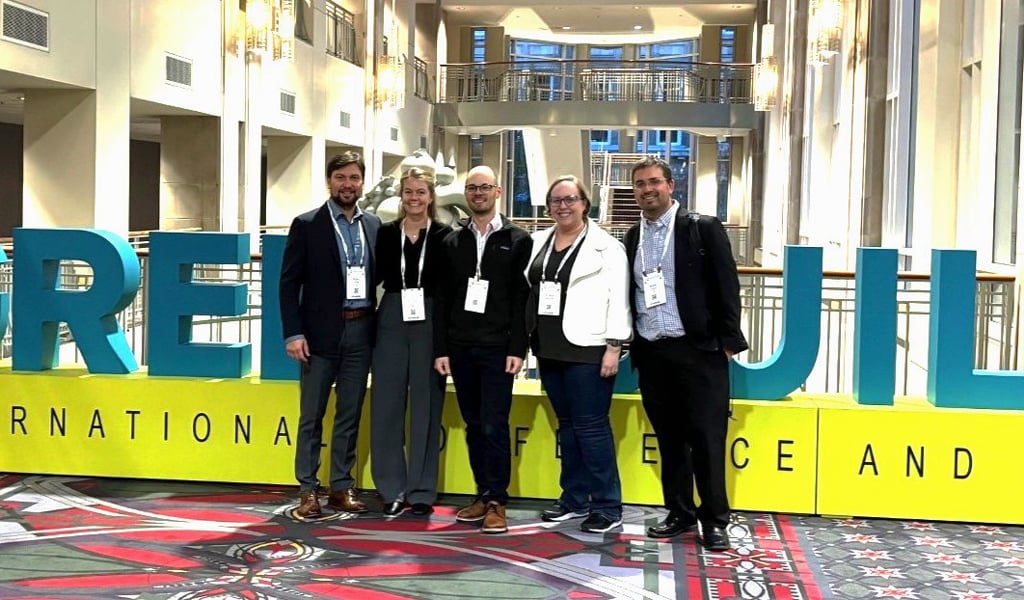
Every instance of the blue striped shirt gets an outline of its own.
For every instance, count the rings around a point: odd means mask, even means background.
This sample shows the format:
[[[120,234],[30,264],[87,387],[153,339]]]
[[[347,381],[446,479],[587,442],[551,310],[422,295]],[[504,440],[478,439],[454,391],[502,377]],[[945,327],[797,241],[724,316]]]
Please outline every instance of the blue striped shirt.
[[[663,338],[682,337],[685,333],[677,305],[674,245],[668,237],[670,225],[680,209],[678,202],[673,201],[672,206],[654,222],[641,217],[640,227],[643,228],[643,244],[639,247],[633,267],[633,276],[638,285],[635,295],[636,307],[636,326],[640,336],[651,341]],[[644,266],[648,273],[655,271],[660,267],[665,281],[666,303],[648,309],[644,302],[643,284]],[[678,233],[673,228],[673,236]]]

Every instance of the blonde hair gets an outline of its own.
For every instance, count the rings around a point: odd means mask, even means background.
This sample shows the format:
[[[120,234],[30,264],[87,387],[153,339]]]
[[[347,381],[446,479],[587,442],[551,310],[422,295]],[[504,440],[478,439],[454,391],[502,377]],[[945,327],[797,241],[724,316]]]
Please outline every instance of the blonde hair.
[[[418,167],[412,167],[403,174],[400,180],[399,195],[406,185],[407,180],[412,179],[419,180],[425,182],[427,186],[431,200],[428,206],[427,211],[428,216],[432,221],[436,220],[436,200],[435,181],[433,173]],[[404,205],[400,201],[398,213],[398,220],[404,219],[406,215]]]

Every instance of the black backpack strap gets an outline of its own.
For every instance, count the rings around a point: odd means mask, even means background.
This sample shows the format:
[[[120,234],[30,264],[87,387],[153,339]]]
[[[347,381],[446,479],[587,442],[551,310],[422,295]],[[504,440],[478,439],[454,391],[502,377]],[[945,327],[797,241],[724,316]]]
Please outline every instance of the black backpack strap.
[[[691,210],[687,215],[691,222],[690,231],[690,238],[691,244],[694,250],[699,256],[706,256],[706,250],[703,243],[702,234],[700,228],[700,222],[701,214]]]

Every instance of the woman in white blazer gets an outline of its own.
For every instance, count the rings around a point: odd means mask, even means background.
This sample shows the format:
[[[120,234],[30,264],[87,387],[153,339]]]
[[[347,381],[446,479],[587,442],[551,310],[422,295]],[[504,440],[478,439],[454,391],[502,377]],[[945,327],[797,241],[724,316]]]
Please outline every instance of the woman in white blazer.
[[[554,505],[541,513],[542,520],[557,521],[586,517],[580,529],[599,534],[621,525],[621,490],[609,413],[614,380],[618,369],[622,343],[631,336],[632,324],[628,296],[629,279],[626,255],[622,244],[588,218],[591,205],[586,189],[575,176],[561,176],[552,183],[547,192],[547,207],[555,226],[533,234],[533,251],[525,273],[532,287],[527,315],[533,354],[537,357],[542,383],[558,418],[561,455],[561,495]]]

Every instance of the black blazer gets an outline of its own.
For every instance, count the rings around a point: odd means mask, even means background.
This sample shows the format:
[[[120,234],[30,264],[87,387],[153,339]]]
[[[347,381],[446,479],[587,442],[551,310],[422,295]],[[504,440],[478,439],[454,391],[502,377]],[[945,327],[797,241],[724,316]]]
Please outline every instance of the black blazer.
[[[284,250],[279,291],[282,327],[284,339],[304,334],[313,355],[332,356],[337,352],[345,322],[341,315],[346,293],[340,253],[330,210],[325,203],[318,208],[298,216],[292,222]],[[372,304],[376,301],[370,279],[373,272],[375,244],[381,221],[376,215],[364,212],[361,217],[366,237],[366,250],[369,254],[367,277],[367,290]]]
[[[678,310],[687,336],[697,347],[706,350],[727,349],[735,354],[749,347],[740,327],[740,311],[739,284],[736,265],[725,229],[717,217],[701,215],[698,220],[692,219],[686,209],[680,208],[677,212],[673,236],[675,272],[676,276],[675,289]],[[628,229],[624,240],[630,267],[630,300],[634,315],[637,315],[636,294],[639,285],[633,274],[639,235],[639,223]],[[640,335],[636,331],[636,319],[634,319],[634,336]],[[698,231],[692,231],[692,227],[699,227]]]

